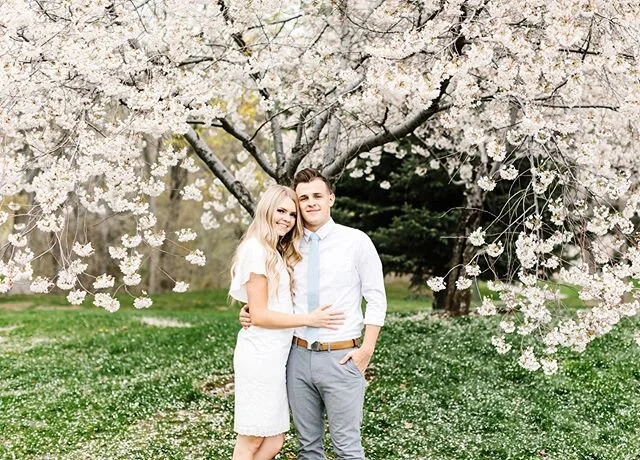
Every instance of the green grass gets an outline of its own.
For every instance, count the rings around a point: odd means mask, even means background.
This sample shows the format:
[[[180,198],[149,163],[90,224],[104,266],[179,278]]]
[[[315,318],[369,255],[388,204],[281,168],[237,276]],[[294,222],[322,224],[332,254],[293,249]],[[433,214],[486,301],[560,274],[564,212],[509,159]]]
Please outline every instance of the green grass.
[[[141,312],[124,305],[115,315],[89,305],[70,310],[63,298],[51,296],[0,297],[0,458],[139,459],[174,458],[228,459],[233,445],[232,421],[233,396],[229,389],[233,348],[237,329],[237,309],[227,307],[225,291],[206,291],[180,295],[156,295],[153,308]],[[431,303],[428,297],[411,294],[400,283],[388,287],[391,311],[370,370],[365,412],[364,441],[369,459],[640,459],[640,350],[630,339],[633,324],[627,323],[610,335],[595,342],[583,355],[565,354],[564,367],[552,378],[519,369],[512,354],[505,358],[495,354],[488,340],[496,332],[495,321],[472,317],[451,319],[427,314],[414,315]],[[178,327],[154,327],[141,322],[146,317],[173,320]],[[291,433],[279,458],[295,458],[295,439]]]

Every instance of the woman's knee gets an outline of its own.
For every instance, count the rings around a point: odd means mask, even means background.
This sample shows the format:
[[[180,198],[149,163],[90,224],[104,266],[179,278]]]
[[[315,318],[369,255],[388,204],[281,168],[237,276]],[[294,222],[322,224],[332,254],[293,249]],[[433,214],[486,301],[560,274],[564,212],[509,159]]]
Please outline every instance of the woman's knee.
[[[284,443],[284,434],[274,436],[266,437],[260,449],[255,458],[256,460],[271,459],[277,455],[283,447]]]
[[[284,444],[284,434],[278,434],[280,435],[273,436],[273,446],[279,451],[281,450]]]
[[[237,441],[236,443],[241,449],[249,451],[254,454],[261,446],[266,438],[261,437],[251,436],[238,435]]]

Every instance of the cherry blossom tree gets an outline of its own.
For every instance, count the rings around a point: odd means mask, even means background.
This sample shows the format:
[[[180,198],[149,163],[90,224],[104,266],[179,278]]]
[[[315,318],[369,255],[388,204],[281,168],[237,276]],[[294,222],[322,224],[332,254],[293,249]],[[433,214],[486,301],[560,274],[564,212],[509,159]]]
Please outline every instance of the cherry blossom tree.
[[[554,355],[559,346],[581,351],[593,339],[609,331],[622,317],[636,314],[638,305],[632,283],[640,269],[640,251],[632,238],[640,200],[635,142],[638,136],[638,50],[640,7],[633,2],[593,0],[518,1],[458,0],[391,1],[339,0],[262,1],[94,0],[6,0],[0,4],[1,69],[0,76],[0,193],[2,208],[0,222],[13,226],[2,250],[0,290],[6,293],[16,280],[29,279],[34,292],[47,292],[54,284],[78,304],[89,292],[98,306],[115,311],[120,305],[112,293],[117,286],[140,287],[140,269],[146,256],[171,236],[188,263],[204,266],[205,256],[192,242],[198,237],[192,228],[168,236],[159,230],[149,199],[164,193],[170,168],[177,166],[194,172],[204,165],[216,180],[200,178],[181,188],[182,199],[203,202],[202,226],[211,229],[238,204],[251,214],[262,181],[288,183],[299,168],[312,165],[336,180],[361,157],[374,167],[382,147],[410,136],[422,150],[426,167],[444,167],[468,186],[469,217],[460,260],[467,276],[456,276],[456,291],[468,290],[479,270],[478,258],[500,258],[507,238],[515,242],[514,264],[520,266],[517,280],[495,280],[501,303],[484,299],[479,313],[509,312],[494,343],[504,353],[516,342],[524,344],[520,362],[525,368],[553,373],[557,367]],[[30,236],[36,231],[62,235],[74,206],[100,216],[131,215],[136,227],[107,250],[119,266],[119,273],[93,273],[90,264],[95,247],[77,237],[71,247],[59,247],[62,268],[57,273],[34,276]],[[472,208],[501,181],[525,181],[503,212],[511,223],[508,231],[495,235],[490,228],[474,228]],[[573,320],[552,314],[548,305],[562,301],[549,279],[579,288],[586,307]],[[145,138],[163,138],[156,160],[145,165]],[[216,137],[229,135],[244,151],[231,156]],[[135,299],[138,307],[149,306],[150,300],[142,293]],[[432,279],[432,289],[447,288],[445,279]],[[33,196],[27,205],[14,198],[23,192]],[[189,285],[178,279],[173,290],[184,291]],[[254,107],[251,122],[244,111],[246,106]],[[189,150],[173,140],[182,135]]]

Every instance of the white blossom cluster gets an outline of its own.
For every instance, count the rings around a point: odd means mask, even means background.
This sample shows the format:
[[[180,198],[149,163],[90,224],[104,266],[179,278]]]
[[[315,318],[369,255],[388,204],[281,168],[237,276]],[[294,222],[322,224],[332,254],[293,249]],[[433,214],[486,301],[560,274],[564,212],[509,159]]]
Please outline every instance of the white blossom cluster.
[[[638,278],[640,249],[633,237],[640,208],[640,161],[634,146],[639,139],[640,83],[638,77],[640,4],[618,0],[581,0],[470,2],[350,1],[185,1],[106,2],[102,0],[7,0],[0,3],[0,60],[0,225],[8,240],[0,248],[0,292],[8,292],[17,281],[30,280],[34,291],[45,292],[54,285],[67,291],[70,303],[81,303],[88,291],[97,305],[114,312],[120,305],[106,290],[141,284],[140,267],[149,250],[159,250],[169,236],[159,226],[148,200],[165,192],[169,169],[177,167],[197,176],[177,193],[182,199],[202,204],[201,226],[208,231],[242,219],[235,201],[264,181],[287,179],[301,166],[315,165],[336,178],[346,167],[351,175],[373,181],[383,148],[401,159],[407,152],[393,143],[411,133],[424,162],[417,174],[440,168],[465,185],[470,207],[479,206],[486,195],[513,186],[523,191],[512,199],[510,234],[496,235],[491,227],[471,229],[468,239],[475,252],[453,289],[471,289],[484,261],[510,256],[518,277],[497,284],[500,300],[483,301],[482,314],[506,311],[515,317],[494,341],[500,352],[508,348],[510,336],[554,337],[525,350],[518,362],[526,368],[550,373],[558,369],[552,356],[560,345],[578,350],[636,311],[633,280]],[[104,274],[89,267],[97,248],[83,240],[64,253],[61,270],[53,276],[34,277],[29,236],[34,232],[63,233],[74,205],[95,216],[130,215],[137,226],[107,249],[121,271]],[[179,143],[165,142],[153,164],[145,164],[143,153],[148,137],[163,138],[183,135],[193,147],[196,138],[208,146],[194,151],[218,177],[210,182],[197,175],[200,166]],[[549,305],[562,302],[547,283],[553,279],[579,288],[586,310],[572,319],[557,318]],[[217,151],[222,131],[244,150],[239,154]],[[206,260],[201,250],[181,247],[187,262],[201,267]],[[175,235],[181,244],[197,239],[196,231],[186,228]],[[28,209],[14,200],[23,192],[34,197]],[[445,278],[428,281],[433,290],[447,289]],[[175,292],[188,290],[188,281],[175,281]],[[25,227],[15,226],[17,216],[28,217]],[[78,281],[87,275],[97,287]],[[136,306],[148,306],[143,293]]]
[[[27,216],[28,224],[16,224],[0,249],[4,254],[0,267],[0,290],[7,293],[17,281],[32,279],[32,254],[28,246],[32,232],[65,233],[69,206],[79,206],[93,215],[127,214],[133,216],[137,224],[135,233],[121,235],[121,247],[109,247],[109,255],[119,263],[121,273],[92,274],[91,259],[96,250],[90,241],[75,241],[69,250],[87,262],[74,261],[65,247],[61,249],[61,270],[50,278],[41,276],[31,280],[31,291],[46,293],[54,286],[70,291],[67,297],[71,304],[81,304],[87,294],[96,295],[95,304],[111,311],[117,310],[116,303],[95,290],[140,285],[143,255],[163,244],[166,237],[149,205],[148,199],[165,192],[165,179],[171,167],[182,167],[190,173],[197,173],[200,167],[185,149],[176,149],[169,143],[162,146],[155,163],[146,166],[142,154],[147,137],[184,133],[188,127],[186,120],[194,118],[212,120],[223,113],[212,101],[226,91],[211,84],[199,69],[185,70],[181,65],[184,58],[205,53],[209,46],[192,39],[206,15],[219,16],[219,8],[207,8],[206,2],[190,5],[175,1],[157,2],[139,6],[132,3],[74,0],[33,2],[12,0],[0,3],[0,38],[3,50],[0,80],[0,135],[3,139],[0,155],[0,225],[13,225],[15,215]],[[179,192],[184,199],[199,199],[206,184],[202,177]],[[23,192],[32,193],[33,201],[28,208],[14,202],[12,198]],[[218,29],[220,18],[204,33],[231,38],[228,28]],[[198,252],[185,248],[195,262],[202,266],[205,258]],[[183,242],[195,240],[194,231],[181,236]],[[94,277],[94,282],[80,284],[79,278]],[[148,306],[146,300],[137,300],[137,306]],[[175,39],[169,46],[168,37]]]
[[[467,196],[483,197],[504,182],[519,181],[521,195],[512,197],[515,221],[511,223],[509,240],[492,232],[492,227],[473,229],[467,240],[475,249],[474,260],[502,258],[507,243],[513,247],[511,266],[518,267],[516,278],[493,284],[500,296],[498,311],[484,299],[476,311],[483,316],[505,311],[509,319],[501,322],[501,334],[491,339],[499,354],[522,348],[519,364],[527,369],[551,374],[559,370],[555,355],[560,346],[583,352],[588,343],[608,332],[624,318],[639,313],[636,288],[639,243],[633,234],[638,231],[640,159],[634,147],[639,137],[640,91],[638,76],[640,6],[626,8],[616,2],[555,1],[551,2],[503,2],[489,6],[462,28],[465,38],[473,43],[463,50],[450,84],[456,84],[449,98],[451,109],[442,112],[421,138],[424,147],[433,152],[446,151],[448,156],[442,159],[452,179],[466,184]],[[550,287],[556,283],[567,284],[579,291],[585,306],[573,314],[562,310],[562,296]],[[433,290],[449,289],[445,277],[435,277],[427,283]],[[536,343],[531,347],[515,347],[517,342]],[[454,289],[468,288],[465,278]],[[501,21],[510,17],[517,28]]]

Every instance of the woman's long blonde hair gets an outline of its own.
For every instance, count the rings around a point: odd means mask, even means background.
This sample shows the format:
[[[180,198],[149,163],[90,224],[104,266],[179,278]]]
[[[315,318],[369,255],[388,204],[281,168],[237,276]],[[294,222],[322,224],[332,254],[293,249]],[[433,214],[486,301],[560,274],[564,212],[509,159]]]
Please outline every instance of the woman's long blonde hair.
[[[266,190],[258,202],[254,218],[241,240],[239,247],[249,238],[256,238],[264,246],[266,253],[266,272],[269,294],[277,292],[280,279],[277,267],[279,256],[282,257],[290,277],[290,289],[293,293],[293,269],[302,257],[299,251],[299,246],[303,232],[303,228],[297,196],[291,188],[280,185],[273,185]],[[279,205],[285,198],[289,198],[294,202],[296,209],[296,221],[294,227],[285,235],[281,238],[274,229],[274,215]],[[232,261],[231,276],[233,277],[238,257],[238,249]]]

